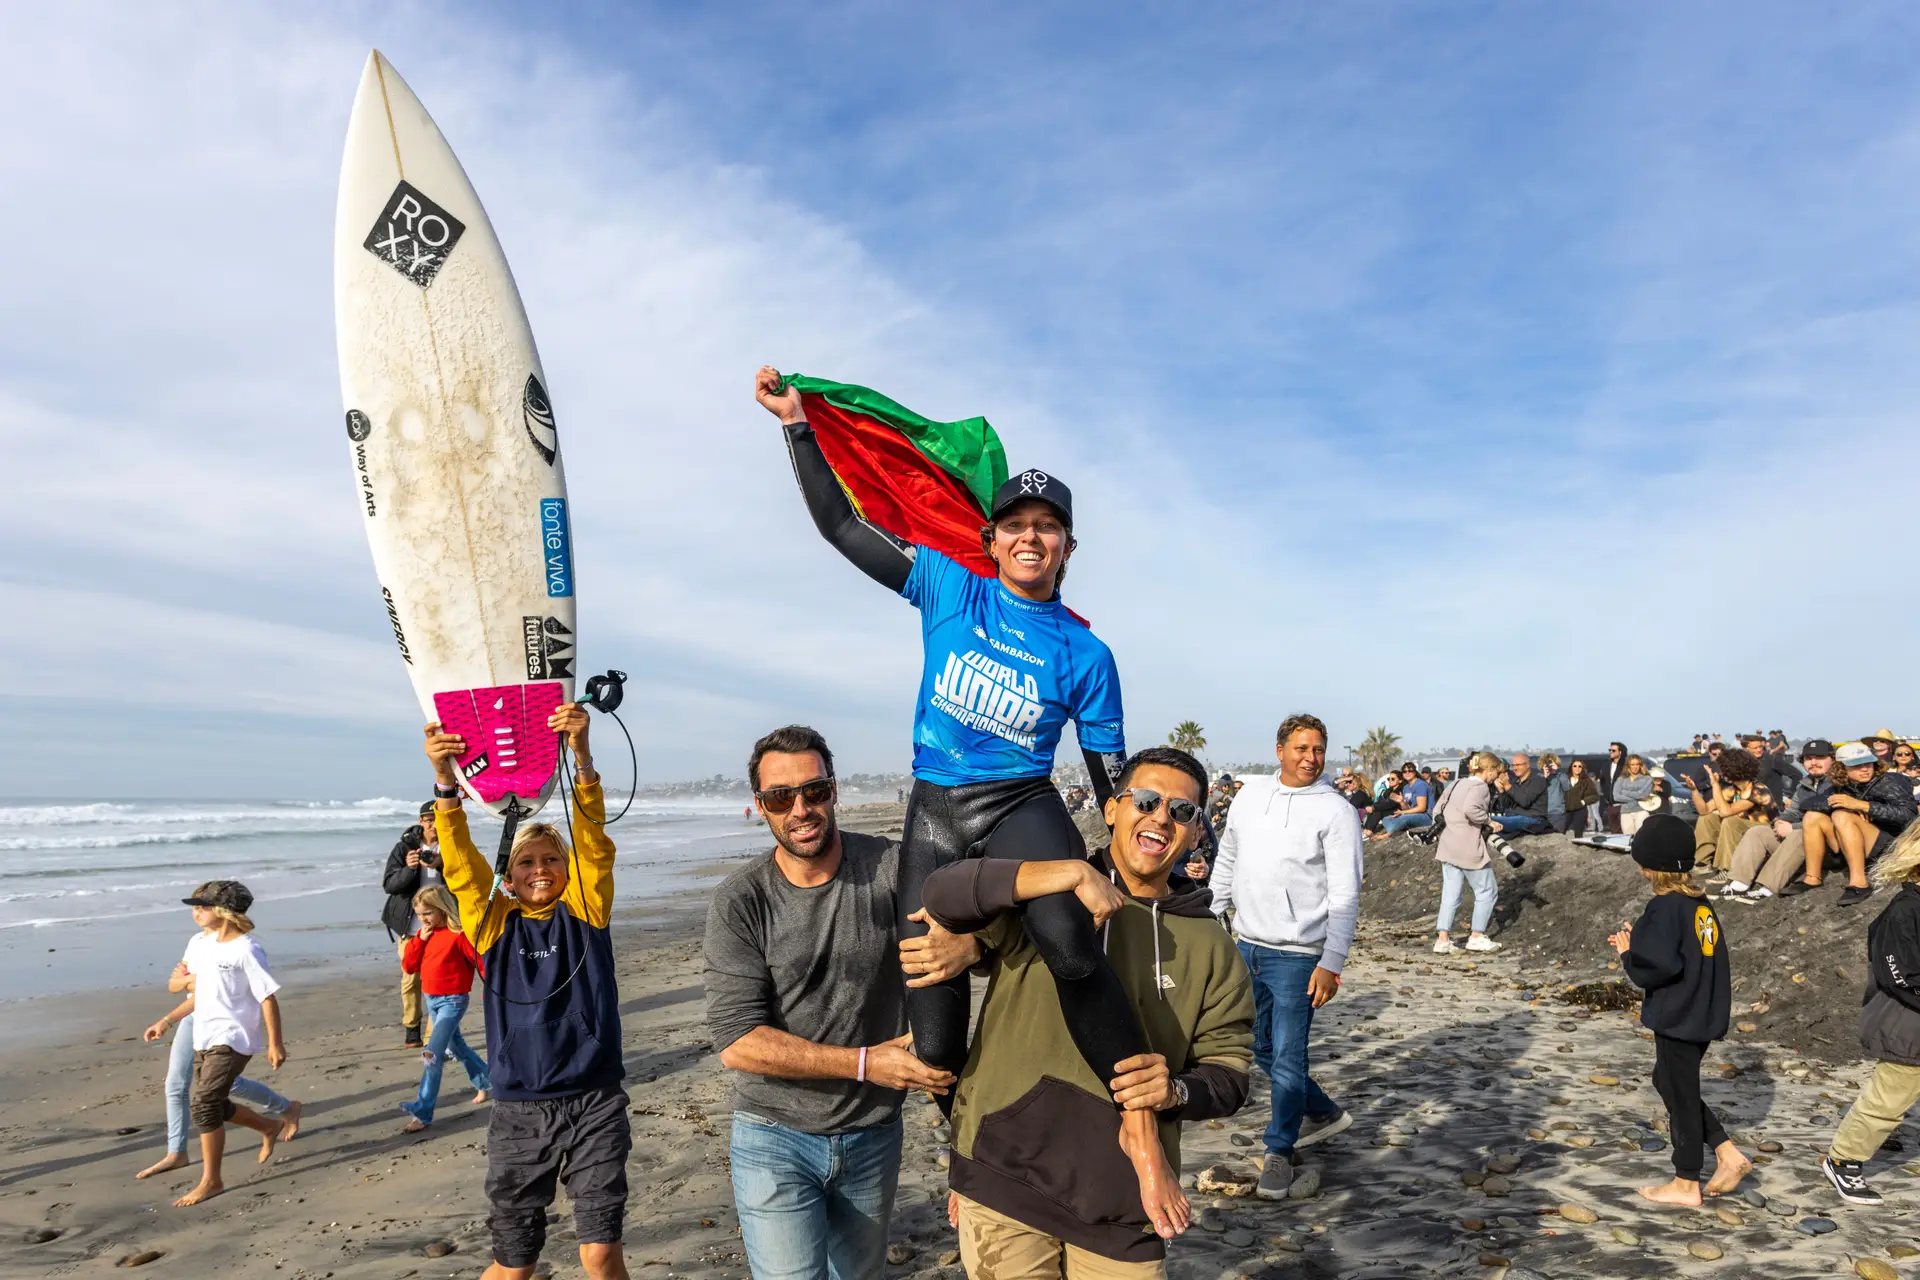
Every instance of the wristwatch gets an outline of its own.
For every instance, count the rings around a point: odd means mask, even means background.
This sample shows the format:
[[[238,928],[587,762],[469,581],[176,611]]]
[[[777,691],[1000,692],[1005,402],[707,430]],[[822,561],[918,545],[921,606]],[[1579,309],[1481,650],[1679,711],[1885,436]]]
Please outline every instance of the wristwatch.
[[[1177,1076],[1170,1079],[1170,1086],[1174,1101],[1166,1110],[1173,1110],[1184,1108],[1190,1100],[1190,1091],[1185,1081]]]
[[[462,791],[458,786],[448,787],[436,782],[433,789],[434,794],[437,799],[456,800],[462,798]]]

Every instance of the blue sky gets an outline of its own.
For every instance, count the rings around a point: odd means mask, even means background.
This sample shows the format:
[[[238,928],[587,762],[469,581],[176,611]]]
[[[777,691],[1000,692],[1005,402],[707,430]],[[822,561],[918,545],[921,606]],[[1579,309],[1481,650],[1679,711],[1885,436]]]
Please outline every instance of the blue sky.
[[[346,116],[367,47],[381,46],[435,114],[486,201],[525,295],[567,442],[580,570],[583,665],[628,669],[647,778],[734,772],[758,731],[797,718],[827,731],[849,768],[903,768],[918,652],[915,620],[815,539],[749,378],[761,362],[876,386],[934,417],[987,413],[1019,465],[1043,465],[1075,484],[1083,542],[1068,595],[1117,651],[1136,745],[1198,718],[1219,761],[1263,756],[1282,714],[1315,709],[1343,743],[1384,721],[1411,743],[1674,743],[1703,728],[1856,734],[1881,724],[1920,731],[1899,678],[1848,680],[1848,637],[1912,632],[1905,516],[1920,402],[1920,14],[1902,5],[779,6],[166,6],[163,12],[78,4],[0,10],[0,42],[23,52],[0,97],[16,128],[0,140],[10,284],[0,295],[0,432],[17,477],[0,515],[0,795],[370,795],[418,786],[416,711],[385,627],[337,426],[328,229]]]

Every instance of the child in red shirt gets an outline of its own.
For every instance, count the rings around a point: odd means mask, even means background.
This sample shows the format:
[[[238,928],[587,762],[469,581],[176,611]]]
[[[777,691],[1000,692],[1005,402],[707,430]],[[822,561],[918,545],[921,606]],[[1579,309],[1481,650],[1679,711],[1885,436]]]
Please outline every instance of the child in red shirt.
[[[468,937],[459,928],[457,906],[445,887],[436,883],[423,889],[413,898],[413,909],[420,923],[418,931],[406,941],[401,958],[405,973],[419,973],[432,1029],[422,1055],[423,1071],[416,1099],[401,1106],[413,1118],[403,1131],[411,1134],[425,1130],[432,1122],[439,1091],[444,1060],[449,1050],[462,1063],[476,1091],[472,1104],[485,1103],[489,1084],[486,1061],[462,1038],[460,1028],[475,973],[485,970]]]

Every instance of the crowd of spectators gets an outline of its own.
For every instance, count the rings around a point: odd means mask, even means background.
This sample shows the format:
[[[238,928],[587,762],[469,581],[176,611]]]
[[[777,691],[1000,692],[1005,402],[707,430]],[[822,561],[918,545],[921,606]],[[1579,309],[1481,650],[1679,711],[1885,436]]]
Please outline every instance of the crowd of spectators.
[[[1655,813],[1672,813],[1694,824],[1696,870],[1723,896],[1751,902],[1796,896],[1821,887],[1829,873],[1845,875],[1845,888],[1831,900],[1838,906],[1856,905],[1872,895],[1867,869],[1920,814],[1920,749],[1883,728],[1837,746],[1826,738],[1809,738],[1795,754],[1784,732],[1696,735],[1690,751],[1649,758],[1613,741],[1602,765],[1589,758],[1519,752],[1473,775],[1488,793],[1461,808],[1483,815],[1485,835],[1510,840],[1556,833],[1580,837],[1631,836]],[[1452,771],[1407,761],[1372,784],[1362,772],[1342,768],[1333,785],[1361,814],[1369,839],[1380,841],[1405,832],[1433,841],[1436,815],[1446,814]]]

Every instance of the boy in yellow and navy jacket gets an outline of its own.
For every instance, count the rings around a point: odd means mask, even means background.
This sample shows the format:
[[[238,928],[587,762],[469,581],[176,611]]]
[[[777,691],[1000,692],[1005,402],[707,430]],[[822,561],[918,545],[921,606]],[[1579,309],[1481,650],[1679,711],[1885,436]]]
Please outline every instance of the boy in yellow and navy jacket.
[[[446,881],[484,968],[487,1045],[493,1100],[488,1136],[488,1191],[494,1260],[487,1280],[523,1280],[531,1275],[545,1241],[546,1213],[562,1180],[572,1202],[583,1270],[595,1280],[626,1277],[621,1240],[628,1191],[625,1166],[631,1143],[610,921],[615,848],[602,826],[606,814],[600,781],[591,761],[586,710],[566,703],[549,719],[549,728],[567,735],[577,772],[572,825],[579,847],[570,852],[563,832],[547,822],[522,826],[512,842],[505,881],[496,884],[488,860],[473,843],[462,807],[453,763],[465,750],[465,741],[428,724],[426,749],[438,776],[436,821]]]

